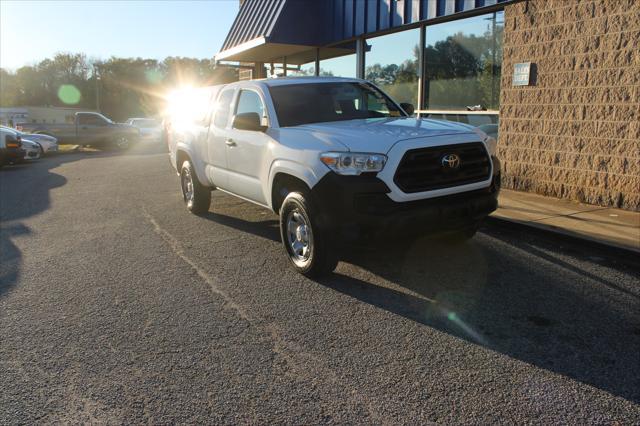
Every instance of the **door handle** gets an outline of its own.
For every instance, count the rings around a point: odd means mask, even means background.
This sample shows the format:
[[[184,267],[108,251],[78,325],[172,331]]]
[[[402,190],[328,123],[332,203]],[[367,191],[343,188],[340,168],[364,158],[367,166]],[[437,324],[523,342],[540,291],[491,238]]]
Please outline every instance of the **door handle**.
[[[235,141],[233,139],[229,138],[225,140],[225,144],[230,147],[236,146],[237,145]]]

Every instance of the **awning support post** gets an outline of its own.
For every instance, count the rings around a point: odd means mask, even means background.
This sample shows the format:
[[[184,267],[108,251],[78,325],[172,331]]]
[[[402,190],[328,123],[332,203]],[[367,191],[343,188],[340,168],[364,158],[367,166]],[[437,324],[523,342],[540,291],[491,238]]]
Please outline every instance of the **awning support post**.
[[[424,54],[426,38],[426,26],[422,25],[420,28],[419,44],[418,67],[418,99],[416,107],[416,111],[420,111],[424,110],[425,78],[425,61]],[[420,116],[419,112],[417,116]]]
[[[356,73],[356,77],[361,79],[365,78],[365,38],[360,38],[356,40],[356,64],[357,68]]]
[[[315,76],[319,76],[320,74],[320,48],[316,48],[315,65]]]

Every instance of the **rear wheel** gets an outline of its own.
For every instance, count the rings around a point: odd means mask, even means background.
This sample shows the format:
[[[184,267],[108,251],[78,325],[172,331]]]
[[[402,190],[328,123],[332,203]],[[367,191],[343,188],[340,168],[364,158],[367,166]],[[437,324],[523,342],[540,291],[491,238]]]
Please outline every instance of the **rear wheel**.
[[[211,200],[211,193],[210,189],[202,185],[195,174],[193,167],[189,160],[186,160],[182,165],[180,174],[181,182],[181,186],[183,198],[188,210],[194,214],[200,214],[208,212]]]
[[[298,192],[291,192],[285,199],[280,209],[280,224],[281,238],[286,251],[293,266],[296,271],[308,277],[318,277],[333,271],[337,265],[338,260],[330,245],[330,235],[322,230],[317,224],[317,215],[309,199],[305,194]]]

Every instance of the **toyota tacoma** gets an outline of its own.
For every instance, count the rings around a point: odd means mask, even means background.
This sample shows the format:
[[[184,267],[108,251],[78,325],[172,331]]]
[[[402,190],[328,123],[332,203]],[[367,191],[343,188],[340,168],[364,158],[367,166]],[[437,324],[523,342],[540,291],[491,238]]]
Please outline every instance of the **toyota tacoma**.
[[[479,130],[465,124],[409,117],[414,108],[409,104],[398,104],[373,84],[363,80],[327,77],[306,77],[247,81],[200,89],[190,105],[199,113],[186,120],[176,119],[169,142],[170,161],[180,177],[183,198],[187,208],[194,214],[206,213],[210,207],[212,190],[217,189],[272,210],[279,215],[281,241],[294,268],[304,275],[315,276],[332,271],[337,264],[338,244],[376,240],[385,235],[414,237],[432,233],[448,233],[464,239],[472,237],[483,219],[496,209],[500,182],[500,163],[496,157],[496,141]]]

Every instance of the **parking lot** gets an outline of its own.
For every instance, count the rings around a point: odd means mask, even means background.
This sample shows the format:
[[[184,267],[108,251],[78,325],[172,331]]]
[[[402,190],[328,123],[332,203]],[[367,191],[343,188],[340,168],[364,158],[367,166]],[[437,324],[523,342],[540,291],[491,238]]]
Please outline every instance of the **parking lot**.
[[[350,248],[333,276],[314,282],[292,271],[280,245],[275,214],[215,191],[209,213],[199,218],[184,209],[177,180],[164,153],[112,152],[72,153],[0,170],[0,378],[0,423],[64,422],[153,423],[428,423],[586,423],[631,424],[640,422],[640,265],[631,258],[619,258],[609,252],[506,227],[492,221],[471,241],[461,245],[427,239],[382,249]]]

